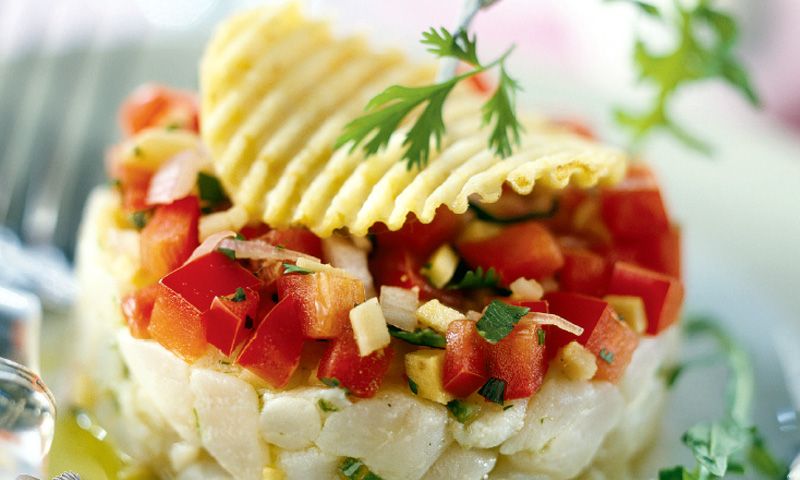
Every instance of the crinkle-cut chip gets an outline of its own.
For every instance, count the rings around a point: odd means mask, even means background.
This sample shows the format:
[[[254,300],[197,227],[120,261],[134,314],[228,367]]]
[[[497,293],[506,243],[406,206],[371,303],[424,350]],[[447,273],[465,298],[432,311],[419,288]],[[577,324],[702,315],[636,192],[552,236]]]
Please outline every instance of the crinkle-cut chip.
[[[490,203],[500,197],[504,183],[520,194],[529,194],[537,183],[550,188],[563,188],[571,182],[582,187],[619,180],[625,171],[626,156],[620,151],[585,139],[543,120],[526,121],[520,146],[506,159],[499,158],[488,147],[489,128],[481,124],[480,109],[486,98],[466,86],[456,87],[444,110],[447,131],[438,151],[434,150],[427,168],[409,171],[402,161],[404,129],[395,133],[387,147],[365,160],[363,151],[346,145],[334,152],[333,145],[346,124],[361,113],[368,100],[391,84],[424,85],[434,81],[434,67],[414,65],[395,52],[377,53],[369,50],[359,38],[335,38],[323,22],[306,19],[295,2],[284,6],[259,8],[232,18],[220,27],[207,50],[201,67],[203,138],[212,152],[215,169],[234,203],[246,209],[251,216],[275,227],[303,224],[321,237],[345,226],[354,235],[364,235],[373,224],[383,221],[392,231],[400,228],[410,212],[426,223],[431,221],[438,207],[444,204],[457,214],[466,211],[471,196]]]

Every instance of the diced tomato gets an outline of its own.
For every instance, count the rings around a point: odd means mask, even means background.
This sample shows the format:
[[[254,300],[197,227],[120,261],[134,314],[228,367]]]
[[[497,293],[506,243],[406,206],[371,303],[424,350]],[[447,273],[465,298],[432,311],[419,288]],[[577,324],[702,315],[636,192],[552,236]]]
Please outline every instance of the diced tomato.
[[[547,300],[539,300],[535,301],[531,300],[514,300],[508,301],[506,300],[508,304],[519,306],[526,307],[530,309],[530,313],[549,313],[549,306]]]
[[[145,339],[151,337],[147,331],[150,321],[152,312],[159,289],[158,284],[154,284],[141,288],[132,293],[125,296],[121,303],[122,312],[126,319],[131,335],[135,338]]]
[[[178,267],[189,258],[192,252],[198,245],[198,227],[200,212],[198,198],[191,196],[176,201],[170,204],[157,207],[153,216],[142,231],[140,243],[141,263],[143,270],[153,277],[158,278],[162,277]]]
[[[449,323],[446,338],[446,346],[443,377],[444,388],[450,393],[459,397],[466,397],[477,390],[488,380],[489,376],[486,351],[489,345],[478,332],[474,322],[469,320],[457,320]]]
[[[280,229],[270,230],[259,238],[273,245],[300,252],[322,259],[323,255],[322,244],[321,239],[305,228],[288,228]]]
[[[586,249],[576,249],[566,248],[562,250],[564,258],[564,265],[558,275],[560,288],[564,291],[582,293],[594,296],[603,296],[608,283],[610,271],[607,261],[601,256]]]
[[[202,314],[202,321],[204,325],[206,340],[212,345],[216,347],[225,355],[229,355],[255,330],[260,301],[260,297],[257,290],[248,287],[241,290],[243,298],[236,298],[237,292],[231,292],[227,295],[215,297],[209,310]]]
[[[282,276],[277,282],[279,298],[284,298],[290,296],[297,298],[301,307],[300,312],[301,318],[299,323],[306,338],[323,339],[339,337],[349,323],[349,313],[352,308],[365,300],[365,289],[363,283],[356,279],[327,272],[319,272],[305,275],[295,274]]]
[[[462,300],[457,291],[450,291],[433,287],[421,273],[424,261],[420,256],[408,250],[400,248],[388,248],[379,247],[369,261],[369,268],[376,285],[394,286],[411,289],[417,286],[421,300],[428,300],[436,298],[449,305],[457,305]]]
[[[211,252],[187,263],[161,279],[159,292],[153,310],[148,330],[151,337],[178,355],[190,361],[200,357],[206,350],[208,345],[202,320],[202,314],[210,308],[215,297],[229,294],[239,288],[258,288],[260,281],[237,263],[219,252]]]
[[[541,335],[536,332],[541,328],[528,319],[523,318],[514,328],[510,334],[494,345],[489,345],[487,356],[490,376],[505,381],[506,385],[504,400],[510,400],[529,397],[538,391],[543,382],[548,367],[546,352],[547,337],[545,334],[545,343],[540,344],[539,340]]]
[[[567,187],[558,198],[558,208],[553,217],[542,221],[546,225],[554,231],[558,232],[567,233],[572,231],[573,219],[576,210],[588,197],[587,191],[573,187]]]
[[[634,238],[659,234],[667,231],[669,227],[669,220],[660,191],[653,175],[647,167],[634,165],[630,167],[626,178],[619,184],[601,191],[601,211],[603,220],[614,237],[625,238]]]
[[[332,341],[320,360],[317,375],[320,380],[327,381],[336,381],[342,387],[346,388],[354,395],[358,397],[367,398],[374,396],[390,366],[394,351],[391,345],[362,358],[359,352],[352,329],[348,324],[340,336]]]
[[[548,333],[547,343],[550,355],[554,356],[561,347],[574,340],[584,346],[596,356],[598,369],[595,378],[615,382],[621,377],[630,361],[633,352],[638,344],[638,336],[624,322],[620,321],[608,303],[597,298],[575,293],[553,292],[546,295],[552,312],[583,328],[584,332],[578,337],[561,329],[553,328]]]
[[[275,388],[282,388],[287,384],[299,364],[305,340],[302,334],[299,323],[301,316],[302,305],[296,297],[286,297],[279,302],[261,321],[252,337],[243,348],[236,361],[241,366],[251,371],[269,383]]]
[[[469,265],[474,268],[481,267],[485,270],[493,267],[501,278],[502,283],[506,285],[521,277],[536,279],[547,278],[563,266],[564,260],[556,240],[546,227],[534,220],[509,226],[493,237],[482,240],[463,242],[458,245],[458,250]]]
[[[636,264],[649,269],[680,279],[682,274],[681,267],[681,230],[677,225],[671,225],[668,231],[660,234],[634,239],[620,239],[612,245],[608,254],[609,258]]]
[[[255,239],[264,235],[271,230],[269,226],[263,223],[257,223],[255,224],[247,225],[241,229],[239,233],[243,236],[248,240]]]
[[[648,321],[647,334],[656,335],[674,323],[679,316],[684,294],[683,284],[675,278],[653,271],[622,262],[617,262],[614,267],[609,286],[608,293],[616,295],[628,295],[641,297],[644,303]]]
[[[149,208],[147,204],[146,199],[151,179],[154,174],[152,169],[134,165],[116,165],[110,175],[118,181],[122,197],[122,207],[125,211],[130,212],[140,211]]]
[[[158,85],[147,84],[138,88],[125,99],[120,112],[120,120],[125,136],[131,136],[140,131],[152,127],[175,127],[199,132],[199,109],[196,97],[193,93],[172,89]]]
[[[462,218],[443,205],[437,211],[433,220],[427,224],[421,223],[413,214],[409,214],[402,228],[396,231],[389,231],[384,225],[375,226],[372,231],[380,248],[388,250],[405,249],[425,258],[440,246],[453,240],[458,233],[461,227]]]

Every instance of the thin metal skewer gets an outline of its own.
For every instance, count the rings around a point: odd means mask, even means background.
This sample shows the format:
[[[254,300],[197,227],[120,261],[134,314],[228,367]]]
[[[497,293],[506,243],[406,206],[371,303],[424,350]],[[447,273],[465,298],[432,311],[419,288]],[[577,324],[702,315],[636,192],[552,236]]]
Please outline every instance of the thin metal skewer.
[[[492,6],[501,0],[466,0],[459,19],[458,25],[453,34],[455,38],[463,32],[467,32],[471,23],[478,12],[483,9]],[[452,78],[456,73],[458,65],[458,60],[453,58],[446,58],[441,60],[436,82],[441,82]]]

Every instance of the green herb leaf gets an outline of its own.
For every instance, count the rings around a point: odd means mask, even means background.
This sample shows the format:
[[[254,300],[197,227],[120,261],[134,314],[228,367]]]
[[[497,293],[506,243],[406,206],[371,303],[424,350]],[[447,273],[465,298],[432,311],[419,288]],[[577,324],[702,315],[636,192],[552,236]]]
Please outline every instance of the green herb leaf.
[[[504,395],[506,387],[506,382],[498,378],[490,377],[487,381],[478,391],[479,395],[483,396],[486,400],[502,406],[504,403]]]
[[[513,408],[514,405],[512,404],[508,405],[507,405],[503,407],[503,411],[506,411],[512,408]]]
[[[147,210],[133,212],[130,216],[130,220],[134,227],[138,230],[142,230],[147,224],[151,216],[151,212]]]
[[[448,402],[446,406],[449,411],[458,422],[466,425],[472,422],[477,417],[480,412],[480,406],[460,400],[455,400]]]
[[[236,257],[235,252],[233,249],[222,247],[217,247],[216,251],[224,255],[230,259],[232,260],[236,260]]]
[[[283,263],[284,270],[284,274],[296,273],[304,275],[315,273],[312,271],[296,265],[287,263]]]
[[[605,348],[601,348],[600,352],[599,353],[599,357],[604,361],[609,364],[612,364],[615,356],[613,352],[610,351]]]
[[[199,195],[203,208],[210,209],[212,210],[218,206],[228,201],[228,198],[218,179],[214,176],[203,172],[199,172],[197,178],[197,183]]]
[[[246,294],[243,288],[242,287],[238,287],[235,292],[229,299],[233,302],[242,302],[246,300]]]
[[[362,461],[351,457],[346,457],[340,464],[338,468],[339,476],[346,480],[383,480],[379,476],[371,472]]]
[[[541,328],[537,328],[536,332],[537,336],[537,341],[538,345],[544,345],[546,340],[546,334],[545,330]]]
[[[442,28],[438,31],[431,26],[430,30],[423,33],[422,43],[429,46],[428,51],[441,58],[448,57],[455,58],[473,66],[478,66],[480,63],[477,57],[477,49],[475,37],[470,38],[467,32],[463,30],[459,30],[454,37],[446,28]]]
[[[499,282],[499,278],[494,268],[489,268],[485,273],[482,267],[477,267],[474,271],[470,270],[466,272],[462,278],[457,282],[447,287],[449,289],[471,289],[496,287]]]
[[[483,123],[488,126],[494,122],[489,138],[489,145],[497,154],[503,158],[510,156],[512,152],[512,146],[520,143],[520,132],[522,127],[516,116],[515,105],[515,94],[520,88],[519,83],[510,76],[502,64],[500,70],[500,75],[497,89],[493,95],[482,107]]]
[[[324,412],[335,412],[339,410],[337,406],[330,402],[324,399],[320,398],[318,401],[318,405],[320,409]]]
[[[486,308],[483,315],[476,324],[479,334],[490,343],[495,344],[510,334],[514,327],[524,315],[530,311],[530,308],[511,305],[505,303],[498,300],[493,300]]]
[[[411,391],[414,395],[418,395],[418,386],[414,380],[409,377],[407,380],[408,380],[408,385]]]
[[[558,211],[560,206],[558,199],[554,199],[549,209],[545,211],[536,211],[521,215],[510,217],[498,217],[492,214],[474,202],[470,202],[469,207],[478,219],[488,222],[504,225],[517,223],[532,220],[552,218]]]
[[[329,387],[334,388],[340,388],[345,391],[345,393],[349,394],[349,389],[341,385],[341,382],[336,378],[324,378],[326,377],[318,379],[323,383],[323,384]]]
[[[445,337],[439,333],[429,328],[418,329],[413,332],[408,332],[389,324],[388,328],[391,336],[405,341],[411,344],[415,345],[439,348],[445,348],[446,344]]]

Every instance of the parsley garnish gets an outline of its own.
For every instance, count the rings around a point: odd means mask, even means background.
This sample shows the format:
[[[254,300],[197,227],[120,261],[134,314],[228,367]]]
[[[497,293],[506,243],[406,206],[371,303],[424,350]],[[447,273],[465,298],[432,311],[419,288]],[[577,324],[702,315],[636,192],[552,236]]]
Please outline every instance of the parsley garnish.
[[[544,345],[546,340],[546,333],[544,329],[540,328],[536,330],[538,346],[539,345]]]
[[[726,359],[730,370],[730,374],[725,396],[725,412],[723,418],[715,421],[698,423],[690,428],[682,437],[682,441],[692,451],[697,464],[691,469],[681,466],[660,470],[659,480],[705,480],[723,478],[728,473],[742,472],[744,468],[742,454],[747,453],[747,459],[752,467],[771,478],[785,478],[789,471],[767,449],[757,429],[751,425],[750,414],[752,400],[754,392],[754,375],[751,361],[745,350],[726,334],[718,324],[708,318],[700,317],[686,322],[684,328],[689,338],[703,336],[714,341]]]
[[[329,387],[336,388],[341,388],[346,394],[350,393],[349,389],[341,385],[341,382],[336,378],[330,378],[324,377],[319,379],[323,384]]]
[[[510,224],[522,222],[530,220],[536,220],[552,218],[559,211],[560,205],[558,198],[553,200],[549,209],[542,211],[536,211],[520,215],[508,217],[497,217],[474,202],[469,203],[470,210],[475,213],[477,219],[496,224]]]
[[[667,15],[654,5],[641,0],[628,0],[650,17],[674,32],[676,43],[672,50],[662,53],[653,53],[641,39],[636,40],[634,59],[639,71],[640,80],[657,88],[650,108],[642,113],[628,110],[616,110],[615,115],[618,123],[632,132],[635,144],[659,128],[666,130],[690,147],[707,153],[710,147],[675,123],[668,110],[670,102],[680,87],[708,79],[719,78],[726,81],[738,90],[754,105],[758,105],[759,100],[746,71],[733,51],[739,35],[734,17],[717,9],[713,4],[713,0],[700,0],[689,6],[677,1],[672,2],[676,11],[674,15]]]
[[[150,212],[146,210],[132,212],[130,216],[130,220],[131,222],[137,230],[142,230],[147,224],[150,218]]]
[[[236,260],[236,255],[234,250],[229,248],[222,247],[218,247],[216,250],[227,257],[231,260]]]
[[[413,332],[407,332],[392,325],[388,325],[389,331],[391,336],[405,341],[414,345],[424,346],[438,348],[445,348],[446,344],[445,337],[439,333],[429,328],[417,329]]]
[[[607,363],[612,364],[615,356],[613,352],[610,351],[605,348],[601,348],[600,352],[599,353],[599,357]]]
[[[335,412],[339,410],[339,408],[335,405],[328,401],[324,399],[320,398],[318,401],[318,405],[320,409],[324,412]]]
[[[499,278],[494,268],[493,267],[484,272],[483,267],[477,267],[474,271],[468,270],[460,280],[454,284],[447,287],[449,289],[472,289],[490,287],[496,287],[499,282]]]
[[[134,156],[138,158],[142,157],[143,153],[141,148],[138,145],[133,147],[133,152]]]
[[[233,302],[242,302],[246,300],[246,294],[243,288],[242,287],[238,287],[235,292],[229,299]]]
[[[449,411],[458,422],[466,425],[473,421],[477,417],[480,412],[480,406],[462,401],[457,399],[448,402],[446,406]]]
[[[197,183],[199,195],[203,208],[209,211],[211,211],[219,205],[228,201],[228,198],[223,189],[218,179],[214,176],[203,172],[199,172],[197,178]]]
[[[349,480],[383,480],[379,476],[371,472],[363,463],[363,462],[355,458],[347,457],[339,464],[338,470],[340,477]]]
[[[406,380],[408,380],[408,384],[409,388],[414,395],[418,395],[418,386],[416,382],[412,379],[410,377]]]
[[[510,405],[507,405],[503,407],[503,411],[506,411],[512,408],[513,408],[513,404],[508,404]]]
[[[511,305],[505,303],[498,300],[493,300],[487,307],[483,315],[476,324],[479,334],[490,343],[495,344],[510,334],[514,327],[524,315],[530,311],[530,308]]]
[[[486,383],[479,389],[478,394],[484,397],[488,401],[495,403],[502,406],[504,403],[504,395],[506,387],[506,381],[493,377],[488,379]]]
[[[283,263],[284,270],[284,274],[296,273],[304,275],[313,273],[312,271],[302,267],[292,264],[287,263]]]
[[[372,155],[388,145],[392,135],[408,115],[418,107],[425,105],[421,112],[405,135],[403,146],[407,148],[400,160],[406,160],[408,169],[423,168],[428,164],[432,143],[438,149],[446,129],[443,118],[443,106],[449,94],[459,82],[495,67],[499,67],[499,80],[497,90],[483,106],[482,113],[484,124],[493,124],[489,139],[489,146],[498,155],[504,158],[511,154],[512,144],[518,143],[521,127],[515,113],[515,92],[521,87],[509,74],[504,66],[511,49],[492,62],[484,64],[478,60],[476,38],[470,38],[463,28],[454,35],[444,28],[432,29],[423,33],[422,43],[428,46],[428,51],[441,58],[450,58],[459,60],[474,68],[469,71],[432,85],[409,87],[398,85],[391,86],[370,100],[366,107],[366,113],[350,122],[335,143],[336,149],[351,142],[350,151],[355,150],[362,142],[366,156]]]

